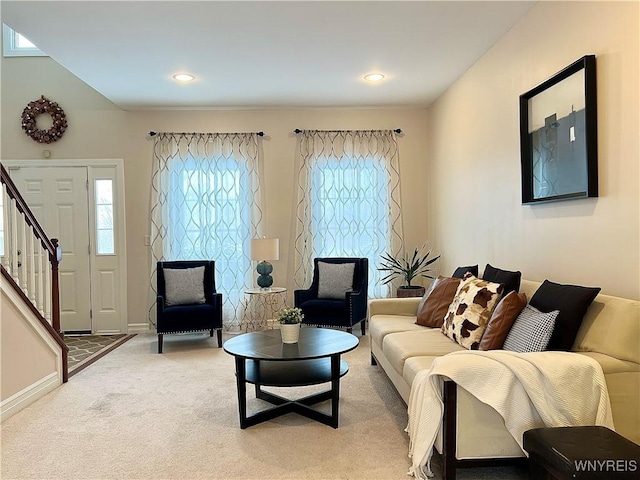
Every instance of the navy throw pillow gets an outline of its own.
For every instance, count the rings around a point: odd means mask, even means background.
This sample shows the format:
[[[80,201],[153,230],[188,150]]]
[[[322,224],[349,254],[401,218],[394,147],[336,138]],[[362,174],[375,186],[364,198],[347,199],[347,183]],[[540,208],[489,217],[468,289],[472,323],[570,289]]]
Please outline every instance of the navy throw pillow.
[[[478,265],[474,265],[476,266],[471,266],[457,267],[452,276],[454,278],[458,278],[463,279],[466,273],[470,272],[473,276],[478,277]]]
[[[572,347],[584,317],[588,308],[600,291],[600,287],[588,287],[569,285],[564,285],[545,280],[534,294],[530,300],[529,304],[544,313],[559,310],[555,325],[554,330],[546,350],[553,350],[570,351]]]
[[[494,267],[487,263],[483,274],[482,279],[488,281],[495,283],[500,283],[504,285],[504,289],[503,296],[505,296],[512,291],[519,292],[521,280],[521,271],[512,271],[504,270]]]

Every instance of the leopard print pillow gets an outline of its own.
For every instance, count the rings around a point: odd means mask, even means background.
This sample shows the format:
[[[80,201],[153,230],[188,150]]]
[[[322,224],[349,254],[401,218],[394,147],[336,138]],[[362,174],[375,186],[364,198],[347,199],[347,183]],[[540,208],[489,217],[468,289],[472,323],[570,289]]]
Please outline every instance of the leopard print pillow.
[[[477,350],[481,340],[492,314],[500,299],[503,291],[503,285],[482,280],[468,274],[458,287],[455,298],[450,305],[442,326],[442,333],[469,350]]]

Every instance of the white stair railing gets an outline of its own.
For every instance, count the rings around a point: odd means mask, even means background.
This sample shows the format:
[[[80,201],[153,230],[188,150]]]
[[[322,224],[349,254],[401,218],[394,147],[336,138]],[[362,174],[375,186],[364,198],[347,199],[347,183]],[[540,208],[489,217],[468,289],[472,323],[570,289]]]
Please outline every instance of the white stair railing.
[[[61,259],[61,250],[56,239],[49,239],[10,178],[5,168],[0,163],[0,177],[2,188],[0,196],[0,210],[2,217],[0,224],[0,270],[26,302],[32,306],[33,311],[38,313],[63,349],[64,366],[63,379],[66,383],[68,377],[66,357],[67,348],[63,341],[60,325],[58,266]]]
[[[18,208],[16,200],[9,196],[5,185],[3,184],[2,192],[3,222],[3,228],[8,225],[8,235],[3,235],[6,239],[2,251],[2,264],[14,281],[37,310],[52,326],[52,298],[51,294],[52,280],[52,270],[48,264],[46,243],[39,238],[37,232]],[[9,221],[5,222],[6,217]]]

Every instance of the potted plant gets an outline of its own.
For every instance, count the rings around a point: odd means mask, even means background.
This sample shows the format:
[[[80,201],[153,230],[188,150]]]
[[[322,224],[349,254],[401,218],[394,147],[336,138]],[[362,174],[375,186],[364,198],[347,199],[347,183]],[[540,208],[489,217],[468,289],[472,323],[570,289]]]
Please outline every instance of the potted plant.
[[[404,281],[403,285],[399,286],[397,290],[397,297],[401,298],[406,297],[415,297],[424,295],[425,289],[419,285],[412,285],[412,281],[417,277],[420,277],[433,279],[434,277],[428,274],[433,270],[432,266],[440,257],[440,255],[430,258],[433,250],[426,250],[426,244],[420,248],[416,248],[411,256],[406,251],[401,258],[395,258],[390,254],[384,254],[381,256],[383,260],[378,270],[388,273],[381,280],[383,284],[387,284],[399,277]]]
[[[301,309],[296,307],[297,308],[285,308],[280,311],[276,320],[280,323],[281,334],[283,343],[297,343],[299,336],[300,324],[304,317]]]

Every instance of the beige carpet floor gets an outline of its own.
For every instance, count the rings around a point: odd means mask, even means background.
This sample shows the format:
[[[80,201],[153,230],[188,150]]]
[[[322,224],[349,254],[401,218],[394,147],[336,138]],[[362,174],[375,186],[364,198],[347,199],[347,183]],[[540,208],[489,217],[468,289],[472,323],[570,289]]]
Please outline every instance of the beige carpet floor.
[[[368,336],[362,337],[358,348],[344,356],[351,368],[341,383],[340,428],[333,429],[293,413],[244,430],[239,429],[233,358],[215,346],[217,341],[206,334],[165,336],[165,354],[158,355],[155,335],[145,334],[136,336],[87,369],[78,373],[70,381],[3,423],[1,427],[1,479],[310,479],[372,480],[405,479],[409,464],[405,405],[381,369],[370,365]],[[526,472],[516,467],[459,470],[459,479],[526,479]],[[248,408],[251,413],[267,405],[254,397],[252,389],[248,389]],[[278,391],[286,395],[303,396],[320,386]]]

